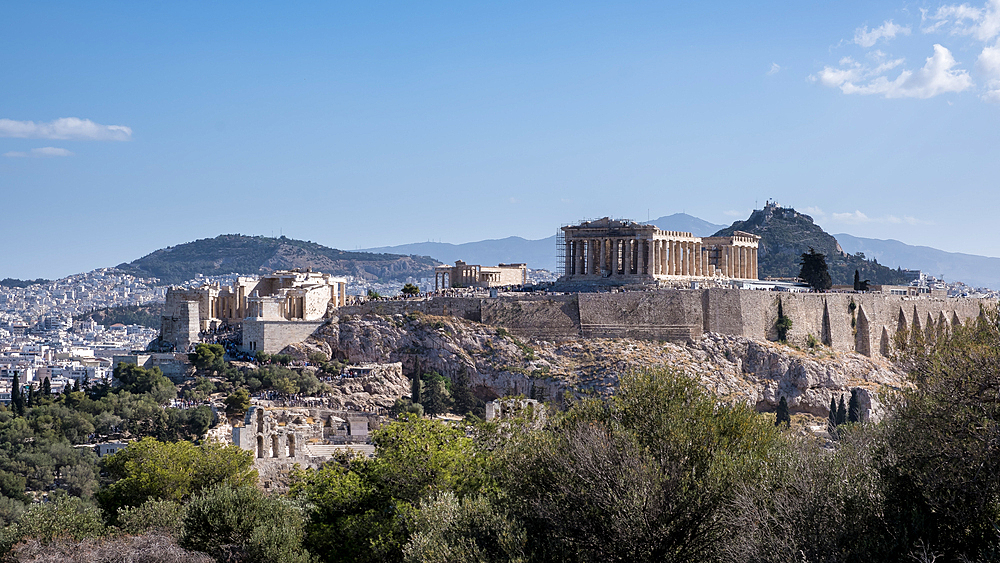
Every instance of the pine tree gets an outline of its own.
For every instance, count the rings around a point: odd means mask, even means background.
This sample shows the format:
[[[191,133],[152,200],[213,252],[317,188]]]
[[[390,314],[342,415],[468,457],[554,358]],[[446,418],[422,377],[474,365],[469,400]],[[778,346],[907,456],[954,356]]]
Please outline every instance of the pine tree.
[[[859,393],[857,389],[852,389],[848,407],[848,421],[854,423],[861,422],[861,410]]]
[[[784,423],[788,428],[790,425],[790,414],[786,399],[782,396],[777,407],[775,425],[779,426]]]
[[[837,412],[837,425],[844,425],[847,421],[846,407],[843,395],[841,395]]]
[[[825,255],[821,253],[817,253],[811,246],[808,253],[801,253],[800,272],[798,277],[816,291],[823,291],[832,287],[832,282],[825,259]]]
[[[828,417],[830,426],[835,428],[837,425],[837,406],[835,398],[831,397],[829,409],[829,413]]]

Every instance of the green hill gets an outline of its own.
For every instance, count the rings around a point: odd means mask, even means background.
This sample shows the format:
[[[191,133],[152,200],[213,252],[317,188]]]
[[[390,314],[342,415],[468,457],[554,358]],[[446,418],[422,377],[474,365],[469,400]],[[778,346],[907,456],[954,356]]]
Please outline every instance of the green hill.
[[[714,236],[730,236],[735,231],[743,231],[761,236],[758,255],[758,266],[761,279],[770,277],[783,278],[796,278],[800,270],[800,255],[808,251],[810,247],[825,255],[830,274],[834,284],[852,284],[855,270],[859,271],[862,280],[867,279],[874,284],[908,284],[900,269],[893,269],[879,264],[874,260],[866,260],[863,254],[851,255],[844,252],[835,238],[813,222],[812,218],[793,209],[770,204],[761,210],[755,210],[747,220],[734,222],[731,226],[717,232]]]
[[[284,237],[276,238],[230,234],[161,249],[130,263],[118,265],[117,269],[142,277],[155,277],[168,284],[177,283],[192,279],[198,274],[209,276],[233,273],[244,274],[261,274],[283,269],[306,268],[336,275],[351,275],[370,280],[388,280],[430,276],[438,262],[428,257],[341,251],[311,242],[291,239]]]

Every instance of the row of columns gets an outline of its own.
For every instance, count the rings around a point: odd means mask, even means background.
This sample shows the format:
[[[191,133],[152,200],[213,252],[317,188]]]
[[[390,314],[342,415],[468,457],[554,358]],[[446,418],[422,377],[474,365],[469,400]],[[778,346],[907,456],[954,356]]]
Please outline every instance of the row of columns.
[[[565,270],[566,275],[656,275],[708,277],[716,275],[716,267],[725,277],[748,279],[757,279],[757,248],[741,246],[724,246],[718,250],[719,254],[716,264],[712,264],[708,252],[699,241],[657,240],[626,238],[597,238],[593,239],[571,239],[566,241]]]
[[[435,291],[442,289],[451,288],[451,271],[436,271],[435,274]]]

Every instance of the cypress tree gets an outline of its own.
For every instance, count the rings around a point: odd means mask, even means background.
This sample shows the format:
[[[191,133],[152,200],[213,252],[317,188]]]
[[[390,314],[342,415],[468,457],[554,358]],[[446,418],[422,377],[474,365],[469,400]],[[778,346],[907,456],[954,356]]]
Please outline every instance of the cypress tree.
[[[47,377],[43,380],[42,389],[42,396],[48,399],[51,395],[51,381],[49,377]]]
[[[788,428],[790,425],[790,414],[786,399],[782,396],[777,407],[775,425],[779,426],[784,423]]]
[[[854,290],[856,291],[860,291],[861,289],[861,282],[860,277],[859,270],[856,269],[854,275]]]
[[[837,406],[835,398],[831,397],[829,409],[829,413],[828,417],[830,426],[835,428],[837,425]]]
[[[841,395],[837,412],[837,425],[841,425],[847,423],[847,418],[846,407],[843,395]]]
[[[411,403],[421,403],[421,378],[419,374],[414,374],[414,377],[411,383]]]
[[[29,408],[35,406],[34,394],[34,386],[29,383],[28,390],[26,406]]]
[[[861,410],[859,394],[857,389],[851,389],[851,397],[848,406],[848,421],[854,423],[861,422]]]
[[[24,410],[22,391],[19,380],[18,372],[15,372],[13,377],[11,395],[11,404],[15,413],[23,416]]]
[[[81,386],[80,379],[76,379],[73,386],[73,390],[74,392],[81,391]]]
[[[454,401],[455,410],[456,414],[466,414],[473,411],[477,405],[476,397],[472,393],[469,387],[469,377],[466,369],[464,366],[452,380],[452,397]]]

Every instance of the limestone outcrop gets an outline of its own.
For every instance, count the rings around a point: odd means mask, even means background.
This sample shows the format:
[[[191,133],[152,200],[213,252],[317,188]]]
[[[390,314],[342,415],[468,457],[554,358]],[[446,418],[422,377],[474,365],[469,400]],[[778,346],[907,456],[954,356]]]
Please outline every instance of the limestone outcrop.
[[[827,417],[830,398],[850,397],[851,389],[859,389],[865,417],[879,417],[881,410],[878,397],[890,389],[906,385],[904,375],[885,360],[869,358],[853,352],[835,351],[827,347],[799,348],[737,336],[708,333],[701,340],[685,345],[629,339],[581,339],[554,343],[540,340],[522,341],[501,329],[457,318],[412,314],[384,316],[378,315],[342,316],[323,326],[305,343],[308,347],[351,362],[402,362],[404,374],[435,371],[451,378],[465,372],[475,393],[484,400],[514,394],[559,401],[567,391],[574,395],[590,394],[607,395],[614,392],[620,375],[634,369],[663,366],[679,370],[701,379],[706,388],[726,399],[746,402],[761,411],[773,411],[783,395],[792,410]],[[396,393],[408,394],[400,381]]]

